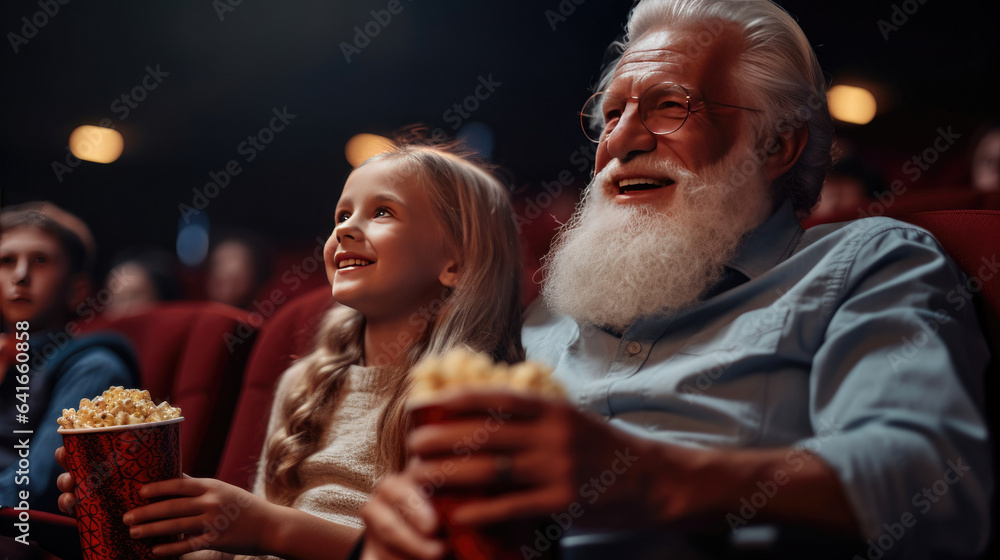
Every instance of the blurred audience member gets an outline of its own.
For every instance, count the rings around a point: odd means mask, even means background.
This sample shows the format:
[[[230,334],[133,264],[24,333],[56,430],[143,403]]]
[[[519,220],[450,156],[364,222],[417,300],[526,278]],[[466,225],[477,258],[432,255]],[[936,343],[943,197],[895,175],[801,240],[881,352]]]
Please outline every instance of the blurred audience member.
[[[208,299],[241,308],[248,308],[257,292],[270,278],[272,263],[272,251],[270,243],[259,235],[247,231],[235,230],[224,233],[215,244],[209,256],[206,292]]]
[[[971,159],[971,180],[973,188],[981,192],[1000,192],[1000,122],[992,121],[983,126],[977,133],[972,142]]]
[[[158,249],[148,249],[137,252],[133,251],[116,259],[116,263],[105,278],[105,288],[111,295],[111,300],[105,310],[106,316],[113,319],[139,313],[157,302],[175,300],[180,297],[180,287],[175,275],[176,266],[173,257],[165,251]]]
[[[31,509],[57,512],[55,479],[61,471],[54,458],[55,449],[62,444],[56,421],[64,408],[77,407],[82,397],[93,397],[113,385],[135,386],[138,381],[138,371],[133,353],[127,341],[115,335],[102,334],[75,336],[77,327],[71,320],[83,309],[91,287],[90,276],[94,255],[93,237],[80,219],[48,203],[29,203],[5,208],[0,216],[0,313],[3,332],[0,337],[0,504],[9,506],[27,502]],[[18,450],[26,440],[30,446],[30,476],[17,473],[22,456]]]
[[[885,182],[878,174],[867,167],[855,156],[838,161],[827,174],[822,187],[819,203],[810,216],[811,220],[822,221],[832,218],[852,219],[857,217],[858,209],[863,207],[873,200],[873,194],[884,190]]]

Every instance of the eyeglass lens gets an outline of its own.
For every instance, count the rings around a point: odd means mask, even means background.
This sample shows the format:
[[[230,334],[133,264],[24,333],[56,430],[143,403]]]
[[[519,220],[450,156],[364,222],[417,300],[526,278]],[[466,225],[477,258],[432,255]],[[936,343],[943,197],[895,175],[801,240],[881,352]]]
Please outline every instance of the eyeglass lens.
[[[676,131],[683,125],[689,114],[689,94],[682,86],[669,83],[662,83],[653,86],[646,90],[639,99],[639,114],[645,127],[654,134],[668,134]],[[588,138],[596,142],[602,141],[612,132],[625,109],[625,103],[630,99],[601,92],[591,97],[585,105],[581,114],[581,123]]]

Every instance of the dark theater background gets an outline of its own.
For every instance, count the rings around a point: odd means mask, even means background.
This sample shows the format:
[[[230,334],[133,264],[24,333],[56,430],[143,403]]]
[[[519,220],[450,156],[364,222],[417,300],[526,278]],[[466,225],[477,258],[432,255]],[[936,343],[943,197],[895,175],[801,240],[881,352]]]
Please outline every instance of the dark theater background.
[[[3,48],[2,205],[46,198],[78,214],[91,225],[101,250],[97,274],[104,274],[116,252],[133,245],[156,246],[175,251],[182,226],[194,224],[205,232],[228,226],[249,229],[271,238],[279,249],[304,254],[332,229],[334,205],[351,166],[344,154],[348,141],[360,132],[385,135],[414,122],[465,138],[503,168],[526,225],[553,223],[550,214],[563,218],[589,176],[592,148],[579,129],[577,111],[589,94],[608,43],[620,35],[631,1],[547,0],[492,2],[396,0],[341,2],[218,0],[155,2],[99,2],[32,0],[3,2],[0,24],[6,40]],[[978,125],[996,116],[1000,68],[1000,3],[990,0],[859,0],[829,2],[786,0],[779,2],[800,21],[833,85],[861,86],[873,93],[879,109],[869,125],[838,123],[838,136],[847,153],[881,176],[884,188],[899,180],[906,197],[926,191],[969,189],[967,151]],[[125,150],[114,163],[79,162],[68,153],[69,134],[82,125],[112,127],[122,134]],[[570,195],[553,204],[547,193],[561,190]],[[926,152],[935,160],[914,168]]]

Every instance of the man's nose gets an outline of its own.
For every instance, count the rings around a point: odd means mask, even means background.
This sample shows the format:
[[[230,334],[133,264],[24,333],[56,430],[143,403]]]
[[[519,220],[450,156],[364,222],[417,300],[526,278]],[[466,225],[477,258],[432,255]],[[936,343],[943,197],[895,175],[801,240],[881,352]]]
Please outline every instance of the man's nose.
[[[648,130],[642,122],[638,106],[636,102],[628,102],[625,107],[618,123],[606,139],[608,152],[614,158],[625,161],[641,153],[653,151],[657,144],[657,137]]]

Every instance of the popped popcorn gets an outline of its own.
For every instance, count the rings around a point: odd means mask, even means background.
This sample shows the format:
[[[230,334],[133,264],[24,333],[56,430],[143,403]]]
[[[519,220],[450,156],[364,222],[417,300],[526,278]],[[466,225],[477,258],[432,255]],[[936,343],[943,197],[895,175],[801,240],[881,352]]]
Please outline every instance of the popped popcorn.
[[[509,366],[505,364],[495,364],[488,356],[461,349],[456,349],[441,357],[430,356],[423,359],[411,371],[412,385],[409,397],[411,403],[427,399],[442,390],[458,388],[481,387],[494,387],[530,393],[537,395],[563,398],[565,394],[562,385],[551,376],[551,368],[539,363],[528,361]]]
[[[181,416],[181,408],[171,406],[165,401],[157,405],[153,403],[147,390],[125,389],[120,386],[113,386],[94,399],[82,398],[78,409],[63,409],[62,417],[56,420],[63,429],[99,428],[146,423],[178,418]]]

